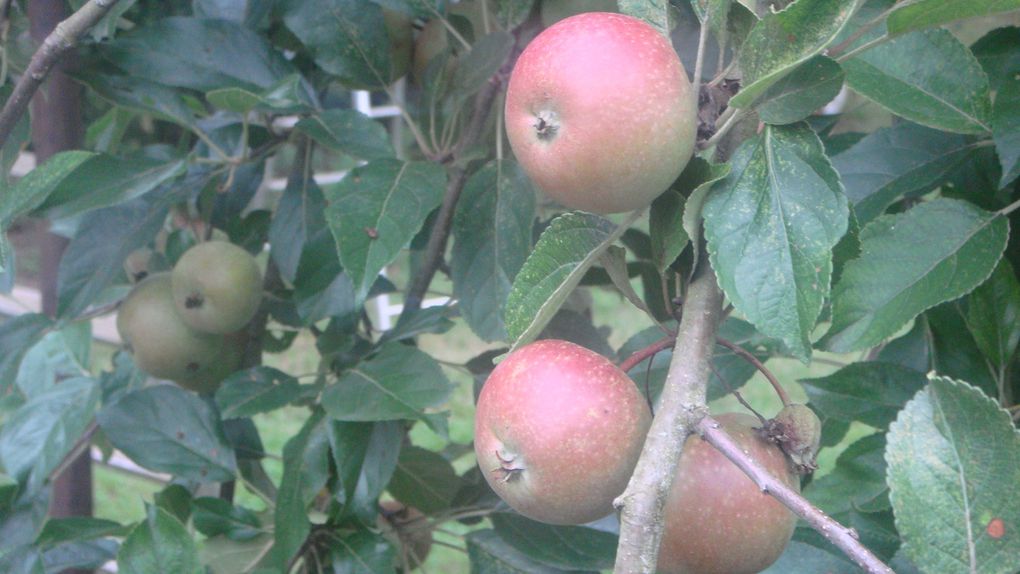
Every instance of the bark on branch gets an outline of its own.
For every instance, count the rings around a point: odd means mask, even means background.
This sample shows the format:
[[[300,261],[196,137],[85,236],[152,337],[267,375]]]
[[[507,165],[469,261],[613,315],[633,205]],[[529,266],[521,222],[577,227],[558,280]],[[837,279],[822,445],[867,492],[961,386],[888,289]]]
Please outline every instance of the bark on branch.
[[[55,27],[32,57],[28,67],[17,83],[10,97],[5,103],[0,114],[0,146],[4,145],[14,127],[25,112],[33,96],[60,58],[74,47],[82,36],[97,23],[119,0],[91,0],[76,12]]]
[[[753,480],[763,491],[777,499],[810,525],[841,550],[859,566],[870,574],[894,574],[893,570],[882,562],[861,543],[855,531],[838,523],[770,473],[745,453],[741,446],[736,443],[713,418],[706,416],[698,423],[697,429],[705,440],[723,454]]]
[[[722,305],[722,295],[717,285],[715,274],[706,263],[691,282],[669,369],[657,412],[644,445],[642,454],[625,492],[616,500],[615,505],[620,511],[620,536],[614,572],[618,574],[652,574],[655,570],[663,524],[663,505],[670,489],[684,442],[707,412],[706,403],[706,388]]]

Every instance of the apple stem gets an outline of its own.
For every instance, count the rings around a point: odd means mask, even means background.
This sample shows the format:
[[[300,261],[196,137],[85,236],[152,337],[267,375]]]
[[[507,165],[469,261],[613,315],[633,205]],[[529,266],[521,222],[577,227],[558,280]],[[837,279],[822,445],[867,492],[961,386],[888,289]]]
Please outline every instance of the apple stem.
[[[730,350],[753,365],[757,370],[763,374],[772,386],[782,403],[784,407],[790,404],[789,395],[776,378],[757,357],[742,347],[723,338],[717,336],[716,343]]]
[[[727,434],[718,421],[707,415],[698,423],[697,428],[704,440],[714,447],[736,465],[756,483],[762,491],[775,498],[805,521],[841,550],[859,566],[870,574],[894,574],[893,570],[867,549],[859,540],[856,531],[841,524],[830,517],[780,480],[776,478],[754,460]]]

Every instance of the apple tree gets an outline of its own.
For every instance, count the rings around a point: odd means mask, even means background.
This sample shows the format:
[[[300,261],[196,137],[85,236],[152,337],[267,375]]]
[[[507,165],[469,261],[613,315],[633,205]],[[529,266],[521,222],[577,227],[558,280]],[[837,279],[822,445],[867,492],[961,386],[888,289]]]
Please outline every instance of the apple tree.
[[[1020,193],[1020,0],[69,0],[63,22],[45,29],[30,2],[0,1],[0,290],[9,292],[32,271],[32,245],[15,237],[18,225],[41,221],[67,245],[37,282],[53,303],[0,321],[0,572],[42,573],[116,565],[117,572],[236,573],[447,571],[506,572],[1020,573],[1020,368],[1020,247],[1014,234]],[[141,519],[54,514],[60,481],[86,481],[90,454],[122,459],[165,478],[154,495],[136,501]],[[56,102],[68,84],[85,94],[69,117],[84,134],[80,144],[51,155],[31,133],[53,117],[38,102]],[[638,326],[620,341],[594,320],[593,292]],[[96,320],[114,316],[121,345],[110,357],[92,344]],[[743,396],[769,382],[783,409],[759,413]],[[776,364],[824,365],[824,374],[786,381]],[[75,83],[53,83],[54,65]],[[389,122],[366,112],[391,108]],[[278,441],[280,420],[294,422]]]

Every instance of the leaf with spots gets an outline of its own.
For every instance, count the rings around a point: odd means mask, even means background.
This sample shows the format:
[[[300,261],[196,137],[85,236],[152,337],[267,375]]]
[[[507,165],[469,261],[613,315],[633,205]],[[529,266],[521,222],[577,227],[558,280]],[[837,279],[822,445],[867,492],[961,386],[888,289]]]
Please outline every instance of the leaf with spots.
[[[421,228],[428,214],[441,203],[446,183],[443,167],[435,163],[415,162],[406,163],[396,160],[382,159],[352,170],[337,186],[328,190],[327,223],[335,239],[341,263],[354,284],[359,302],[363,301],[380,272],[407,246]]]
[[[154,471],[169,473],[179,477],[200,482],[220,482],[234,479],[237,468],[235,454],[224,434],[220,422],[211,406],[193,393],[172,385],[159,385],[132,392],[102,409],[97,416],[99,426],[112,444],[139,465]]]
[[[515,278],[506,304],[505,321],[509,338],[515,348],[525,345],[536,337],[552,319],[588,270],[605,250],[623,234],[637,215],[632,215],[628,221],[618,226],[603,218],[583,212],[569,212],[556,217],[542,234],[534,249]]]
[[[866,349],[893,335],[907,322],[930,307],[966,294],[984,281],[992,273],[1006,245],[1009,225],[1003,217],[982,210],[964,201],[942,198],[919,205],[904,213],[881,216],[861,231],[861,256],[848,263],[833,293],[832,326],[820,343],[833,352],[847,352]]]
[[[714,185],[703,207],[704,227],[710,258],[722,288],[734,306],[763,334],[782,340],[793,355],[805,361],[810,355],[810,336],[829,290],[832,267],[832,249],[847,230],[849,210],[838,175],[825,155],[820,140],[805,123],[789,126],[766,126],[761,134],[745,142],[733,155],[729,176]]]
[[[1008,413],[978,389],[966,383],[942,377],[932,377],[927,386],[909,402],[892,425],[887,436],[886,457],[891,499],[906,555],[924,572],[980,572],[984,574],[1012,574],[1020,570],[1020,499],[1016,495],[1016,487],[1020,482],[1020,438]]]
[[[739,57],[740,67],[743,72],[743,89],[729,102],[733,107],[744,108],[750,106],[770,87],[813,57],[821,53],[838,36],[860,4],[862,0],[798,0],[782,11],[768,13],[752,29],[742,47]]]

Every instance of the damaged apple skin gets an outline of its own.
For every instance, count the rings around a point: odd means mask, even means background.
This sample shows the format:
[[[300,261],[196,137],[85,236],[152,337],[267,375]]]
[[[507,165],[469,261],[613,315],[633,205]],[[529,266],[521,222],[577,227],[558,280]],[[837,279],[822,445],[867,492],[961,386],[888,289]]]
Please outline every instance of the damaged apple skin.
[[[478,398],[475,425],[475,450],[480,469],[493,490],[510,506],[526,517],[550,524],[583,524],[611,514],[614,500],[624,490],[636,464],[653,416],[646,401],[630,378],[605,357],[570,342],[550,339],[537,341],[511,353],[490,375]]]

